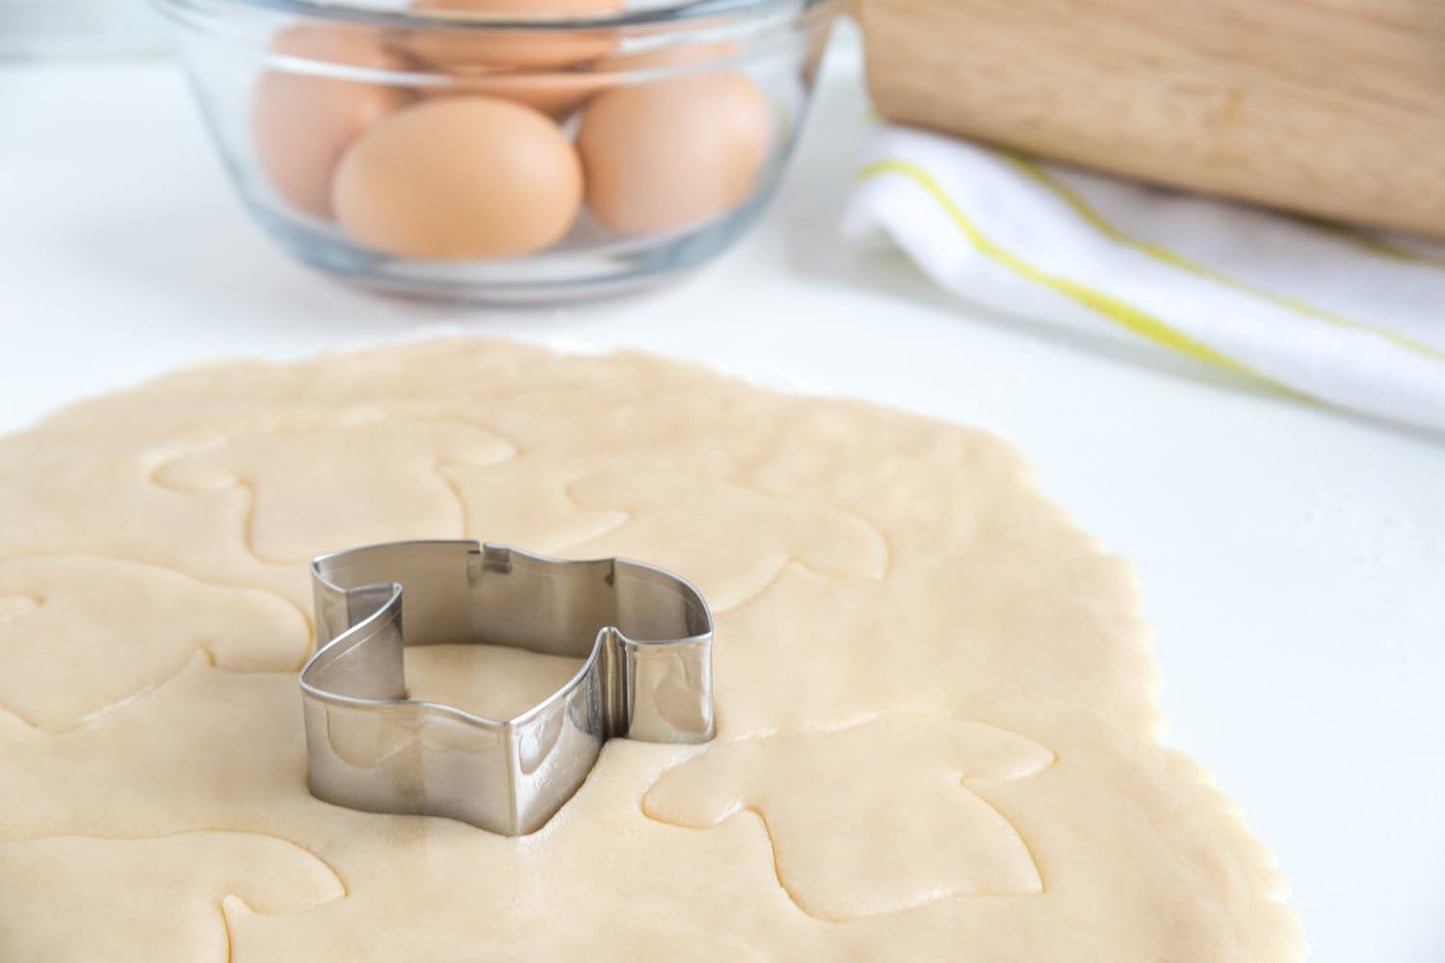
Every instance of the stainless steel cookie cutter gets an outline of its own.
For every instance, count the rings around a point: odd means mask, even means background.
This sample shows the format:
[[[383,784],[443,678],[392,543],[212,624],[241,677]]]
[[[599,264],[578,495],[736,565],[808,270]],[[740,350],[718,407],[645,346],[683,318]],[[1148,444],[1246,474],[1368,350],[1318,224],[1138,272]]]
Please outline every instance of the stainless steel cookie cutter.
[[[448,816],[500,834],[525,835],[543,826],[580,787],[609,737],[626,737],[650,742],[697,743],[713,737],[711,666],[712,617],[704,598],[690,582],[659,568],[626,559],[562,560],[468,540],[402,542],[365,546],[319,557],[311,563],[318,649],[301,671],[310,789],[317,798],[360,810]],[[575,676],[540,704],[509,720],[489,719],[449,705],[408,699],[403,664],[404,646],[461,642],[484,642],[585,659]]]

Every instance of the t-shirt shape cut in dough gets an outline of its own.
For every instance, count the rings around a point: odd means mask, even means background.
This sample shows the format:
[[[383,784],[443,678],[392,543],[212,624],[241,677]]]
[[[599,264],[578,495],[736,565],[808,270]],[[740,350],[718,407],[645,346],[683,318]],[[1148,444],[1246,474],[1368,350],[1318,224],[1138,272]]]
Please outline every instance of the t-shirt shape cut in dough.
[[[1197,764],[1160,745],[1155,672],[1130,573],[1037,493],[1026,467],[1006,445],[978,432],[856,402],[785,396],[645,355],[575,357],[485,340],[392,347],[291,365],[236,363],[194,370],[71,409],[0,443],[1,565],[25,575],[0,584],[0,633],[45,624],[31,635],[42,678],[67,678],[59,662],[92,659],[124,685],[62,684],[24,693],[22,715],[0,711],[0,847],[41,838],[76,839],[73,859],[105,865],[107,841],[214,833],[197,866],[237,865],[261,838],[295,849],[237,896],[288,912],[225,912],[232,963],[571,958],[623,961],[778,959],[1117,961],[1158,959],[1293,963],[1304,947],[1278,868]],[[290,624],[279,597],[306,608],[305,558],[382,537],[470,537],[572,556],[639,555],[693,578],[720,607],[714,652],[717,741],[699,748],[610,741],[582,789],[540,833],[515,841],[446,820],[354,812],[310,797],[291,651],[270,631]],[[0,888],[0,953],[44,943],[52,960],[154,960],[161,934],[106,913],[68,927],[76,909],[25,886]],[[37,558],[103,556],[125,577],[172,585],[189,625],[252,625],[223,639],[154,632],[146,617],[106,622],[105,595],[66,591]],[[152,898],[178,933],[221,933],[212,887],[204,899],[162,888]],[[561,667],[534,669],[544,687]]]

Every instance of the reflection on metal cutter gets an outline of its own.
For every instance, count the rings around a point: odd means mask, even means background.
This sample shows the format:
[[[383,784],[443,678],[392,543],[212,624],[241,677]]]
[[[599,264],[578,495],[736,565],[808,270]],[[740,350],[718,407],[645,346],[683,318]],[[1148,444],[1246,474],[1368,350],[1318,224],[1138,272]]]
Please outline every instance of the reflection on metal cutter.
[[[542,827],[580,787],[609,737],[665,743],[698,743],[713,736],[711,663],[712,617],[704,598],[690,582],[659,568],[626,559],[565,560],[464,540],[399,542],[361,547],[319,557],[311,563],[318,649],[300,672],[311,792],[323,800],[368,811],[446,816],[504,835],[525,835]],[[408,699],[402,658],[404,646],[479,641],[585,659],[580,669],[562,688],[534,707],[508,721],[491,719],[438,703]]]

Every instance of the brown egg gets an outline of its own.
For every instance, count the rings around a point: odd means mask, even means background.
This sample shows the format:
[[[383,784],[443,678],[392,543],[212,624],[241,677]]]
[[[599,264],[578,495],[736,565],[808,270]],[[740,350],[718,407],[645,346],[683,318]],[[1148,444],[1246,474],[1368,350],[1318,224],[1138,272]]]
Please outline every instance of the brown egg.
[[[407,257],[474,259],[524,255],[547,247],[565,235],[581,207],[582,173],[576,153],[556,123],[534,110],[505,100],[483,97],[455,97],[421,102],[389,116],[356,141],[343,157],[333,185],[333,201],[340,226],[358,242],[379,251]]]
[[[559,120],[568,116],[598,93],[616,83],[615,79],[596,73],[569,71],[547,72],[500,71],[471,74],[460,72],[454,74],[454,84],[450,87],[425,89],[424,96],[431,98],[464,95],[479,95],[503,98],[523,104]]]
[[[251,130],[258,161],[277,192],[295,209],[320,218],[331,218],[331,180],[337,164],[348,146],[374,123],[410,102],[414,97],[401,90],[371,83],[272,70],[262,75],[254,91],[251,108]],[[275,36],[270,49],[283,54],[330,63],[390,70],[408,69],[408,60],[383,46],[379,36],[353,28],[307,25],[289,28]]]
[[[576,139],[587,181],[586,202],[599,222],[622,233],[641,233],[667,231],[723,213],[745,201],[754,189],[756,176],[768,154],[771,138],[771,115],[766,97],[747,77],[734,71],[688,75],[635,86],[619,87],[596,98],[584,113]]]
[[[605,56],[581,70],[550,70],[538,71],[510,68],[495,70],[461,67],[451,69],[453,82],[450,86],[422,88],[423,97],[479,95],[500,97],[530,106],[558,120],[566,118],[598,94],[623,82],[614,75],[620,72],[678,66],[709,59],[720,59],[734,55],[742,48],[734,41],[714,41],[701,43],[681,44]]]
[[[432,67],[499,67],[554,68],[581,63],[601,56],[612,48],[613,41],[606,31],[586,30],[559,32],[535,31],[471,31],[453,28],[431,31],[414,31],[400,41],[406,52]],[[467,12],[535,17],[541,13],[561,16],[596,17],[619,13],[624,7],[624,0],[414,0],[413,10],[456,13]]]

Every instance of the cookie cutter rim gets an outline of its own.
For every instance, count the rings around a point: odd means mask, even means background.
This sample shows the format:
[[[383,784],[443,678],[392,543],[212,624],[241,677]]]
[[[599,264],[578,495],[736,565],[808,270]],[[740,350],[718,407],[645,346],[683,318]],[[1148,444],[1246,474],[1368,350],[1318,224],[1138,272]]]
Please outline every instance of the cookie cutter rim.
[[[713,736],[711,669],[712,614],[702,593],[683,577],[651,564],[624,558],[561,559],[474,540],[419,540],[364,545],[316,557],[311,563],[317,647],[297,676],[303,698],[310,789],[317,798],[362,810],[449,816],[504,835],[527,835],[544,825],[581,786],[608,737],[672,743],[705,742]],[[556,690],[514,717],[499,720],[438,701],[407,698],[403,652],[407,646],[441,642],[486,642],[583,659],[577,671]]]

